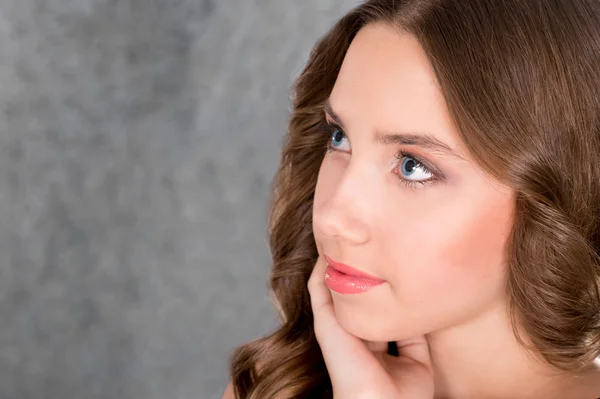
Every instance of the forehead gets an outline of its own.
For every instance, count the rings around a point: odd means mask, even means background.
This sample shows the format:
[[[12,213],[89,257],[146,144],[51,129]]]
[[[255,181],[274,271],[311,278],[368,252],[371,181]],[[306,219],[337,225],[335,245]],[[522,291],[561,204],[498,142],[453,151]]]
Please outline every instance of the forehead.
[[[446,104],[429,61],[420,44],[412,35],[401,33],[386,25],[376,24],[367,26],[360,30],[350,45],[330,97],[330,102],[333,108],[345,121],[349,130],[356,129],[380,130],[385,132],[418,131],[432,135],[455,148],[460,147],[459,139],[447,110]]]

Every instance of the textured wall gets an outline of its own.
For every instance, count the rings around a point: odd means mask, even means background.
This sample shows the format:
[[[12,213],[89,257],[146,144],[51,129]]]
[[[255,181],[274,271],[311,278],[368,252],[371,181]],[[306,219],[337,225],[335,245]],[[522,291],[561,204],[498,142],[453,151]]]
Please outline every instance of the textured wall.
[[[271,329],[276,321],[265,290],[269,261],[265,235],[266,210],[270,180],[276,167],[289,108],[288,89],[314,42],[355,0],[0,0],[0,347],[0,398],[119,398],[176,399],[219,398],[227,380],[226,362],[232,348]]]

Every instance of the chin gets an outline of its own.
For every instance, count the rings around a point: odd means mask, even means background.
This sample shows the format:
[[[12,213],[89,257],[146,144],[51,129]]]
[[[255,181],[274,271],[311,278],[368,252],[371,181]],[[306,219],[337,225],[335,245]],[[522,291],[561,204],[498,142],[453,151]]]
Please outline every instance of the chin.
[[[377,320],[376,316],[374,316],[372,312],[360,312],[355,309],[351,310],[344,307],[336,305],[334,300],[334,308],[338,322],[346,331],[360,339],[378,342],[388,342],[394,334],[389,331],[394,329],[384,320]]]
[[[376,342],[385,342],[406,340],[424,334],[424,326],[419,323],[402,323],[387,315],[374,312],[370,309],[362,309],[350,306],[350,308],[343,303],[337,303],[334,299],[334,306],[336,318],[341,326],[348,332],[354,336],[361,339]],[[402,317],[399,311],[397,317]]]

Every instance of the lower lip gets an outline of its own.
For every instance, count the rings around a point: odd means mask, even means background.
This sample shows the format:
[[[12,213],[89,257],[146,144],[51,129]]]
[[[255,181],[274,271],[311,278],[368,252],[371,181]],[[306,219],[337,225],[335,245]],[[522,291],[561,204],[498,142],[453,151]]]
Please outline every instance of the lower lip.
[[[325,271],[325,283],[327,287],[336,292],[343,294],[356,294],[365,292],[385,282],[385,280],[374,279],[346,274],[339,271],[328,265]]]

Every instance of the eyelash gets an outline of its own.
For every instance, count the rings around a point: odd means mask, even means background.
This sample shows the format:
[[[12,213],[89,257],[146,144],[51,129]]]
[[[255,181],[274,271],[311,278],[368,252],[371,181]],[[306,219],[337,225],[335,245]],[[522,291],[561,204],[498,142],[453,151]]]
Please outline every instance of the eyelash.
[[[398,175],[397,176],[399,183],[410,188],[417,188],[436,183],[441,179],[437,175],[437,173],[432,170],[433,168],[429,167],[427,162],[423,161],[420,157],[413,154],[403,149],[400,149],[394,157],[399,161],[405,158],[411,158],[415,160],[419,166],[427,173],[432,175],[432,177],[423,181],[414,181],[405,179]],[[325,131],[330,135],[326,143],[325,148],[327,153],[339,151],[331,146],[331,135],[335,130],[339,130],[347,138],[346,133],[336,124],[329,122],[325,122]]]

